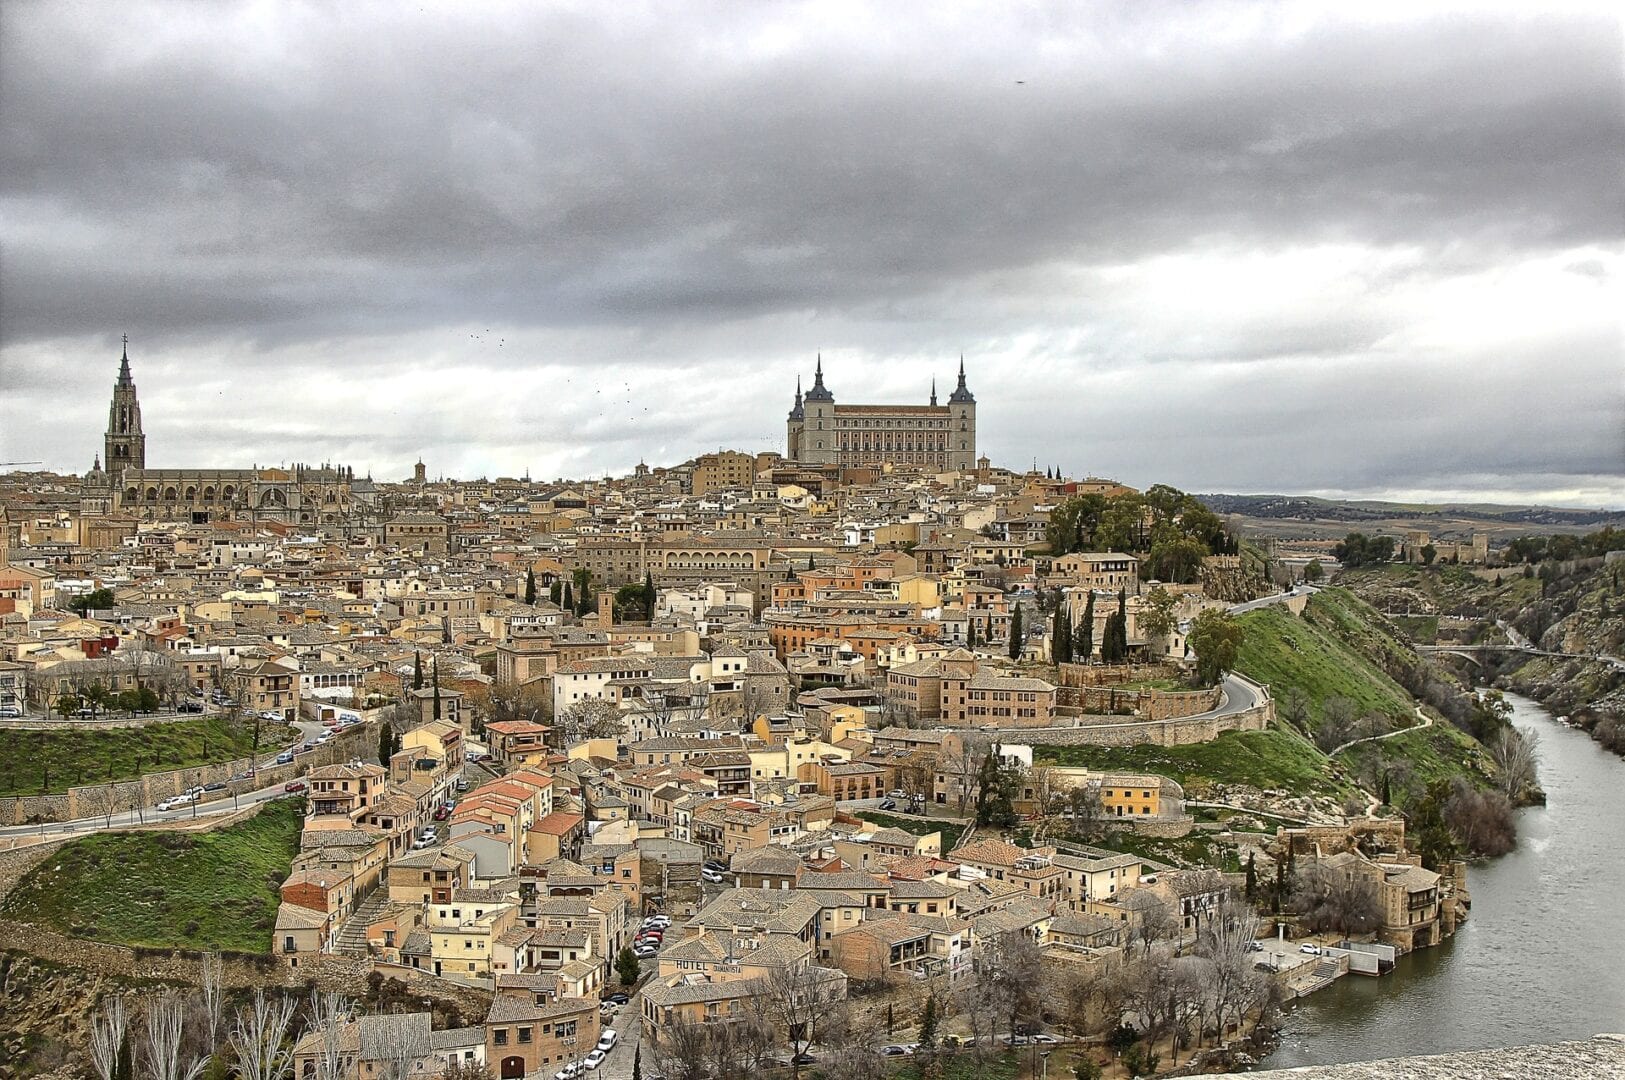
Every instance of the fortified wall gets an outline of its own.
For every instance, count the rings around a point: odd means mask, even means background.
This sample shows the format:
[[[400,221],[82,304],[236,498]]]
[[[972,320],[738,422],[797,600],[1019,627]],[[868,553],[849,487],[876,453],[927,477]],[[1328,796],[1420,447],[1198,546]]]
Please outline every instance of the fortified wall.
[[[260,765],[256,780],[233,781],[229,778],[254,766],[253,758],[241,758],[217,764],[150,773],[133,780],[73,787],[63,793],[0,799],[0,826],[68,821],[122,813],[144,807],[149,808],[159,801],[178,795],[192,787],[224,782],[228,786],[212,796],[221,798],[251,793],[255,789],[294,780],[310,767],[340,763],[376,753],[376,730],[372,724],[361,724],[335,735],[333,739],[283,765]],[[165,820],[164,816],[153,811],[153,820]]]

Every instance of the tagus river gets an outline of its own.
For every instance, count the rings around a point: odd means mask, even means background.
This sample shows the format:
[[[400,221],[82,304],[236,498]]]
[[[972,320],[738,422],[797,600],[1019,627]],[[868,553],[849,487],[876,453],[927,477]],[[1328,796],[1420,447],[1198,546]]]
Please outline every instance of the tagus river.
[[[1583,733],[1565,728],[1535,701],[1509,694],[1517,727],[1538,731],[1540,739],[1540,779],[1549,804],[1518,811],[1519,846],[1506,857],[1470,866],[1471,917],[1450,942],[1400,958],[1393,973],[1378,979],[1351,975],[1288,1009],[1281,1046],[1265,1063],[1275,1068],[1584,1038],[1600,1032],[1625,1032],[1625,760],[1603,751]]]

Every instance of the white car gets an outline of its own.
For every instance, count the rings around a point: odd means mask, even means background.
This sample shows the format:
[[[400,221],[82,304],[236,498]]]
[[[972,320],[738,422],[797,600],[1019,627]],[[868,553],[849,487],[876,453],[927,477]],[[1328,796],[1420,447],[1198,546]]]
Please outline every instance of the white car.
[[[613,1029],[604,1029],[598,1042],[597,1049],[607,1054],[615,1045],[618,1039],[618,1033]]]
[[[1322,951],[1318,945],[1311,943],[1303,943],[1300,947],[1300,952],[1305,954],[1314,955],[1320,955]]]
[[[595,1049],[586,1056],[582,1063],[583,1067],[588,1070],[596,1069],[604,1060],[606,1055],[601,1049]]]
[[[707,869],[702,871],[702,879],[706,882],[714,884],[720,884],[724,882],[724,877],[722,873]]]

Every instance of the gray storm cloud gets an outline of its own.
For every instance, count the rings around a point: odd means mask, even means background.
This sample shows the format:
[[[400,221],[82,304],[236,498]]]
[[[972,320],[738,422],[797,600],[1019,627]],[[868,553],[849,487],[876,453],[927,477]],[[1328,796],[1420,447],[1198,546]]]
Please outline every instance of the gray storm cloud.
[[[776,446],[795,375],[822,348],[833,387],[844,400],[924,392],[967,354],[991,455],[1203,490],[1492,491],[1537,500],[1625,505],[1625,392],[1617,298],[1623,253],[1618,148],[1625,140],[1620,21],[1605,8],[1351,10],[1216,4],[959,8],[943,5],[444,6],[19,5],[0,9],[0,449],[81,470],[95,449],[121,332],[129,331],[156,464],[337,458],[393,477],[420,453],[446,473],[582,474],[679,459],[718,445]]]

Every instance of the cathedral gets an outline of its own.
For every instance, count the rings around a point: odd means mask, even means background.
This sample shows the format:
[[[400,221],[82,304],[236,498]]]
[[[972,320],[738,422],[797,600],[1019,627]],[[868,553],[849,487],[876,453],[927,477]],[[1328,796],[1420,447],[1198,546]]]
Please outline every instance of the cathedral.
[[[908,464],[937,469],[970,472],[976,468],[976,401],[967,386],[962,358],[956,387],[945,405],[939,405],[934,381],[928,405],[837,404],[831,391],[825,387],[819,356],[813,386],[804,396],[798,379],[794,404],[788,418],[787,461],[820,465],[835,465],[844,468],[873,467],[888,464]]]
[[[304,525],[320,531],[340,531],[373,517],[377,494],[370,478],[356,478],[353,469],[341,466],[235,469],[149,469],[146,465],[146,440],[139,400],[129,361],[126,339],[110,407],[103,452],[81,482],[81,516],[104,516],[116,513],[147,520],[202,524],[218,520]]]

